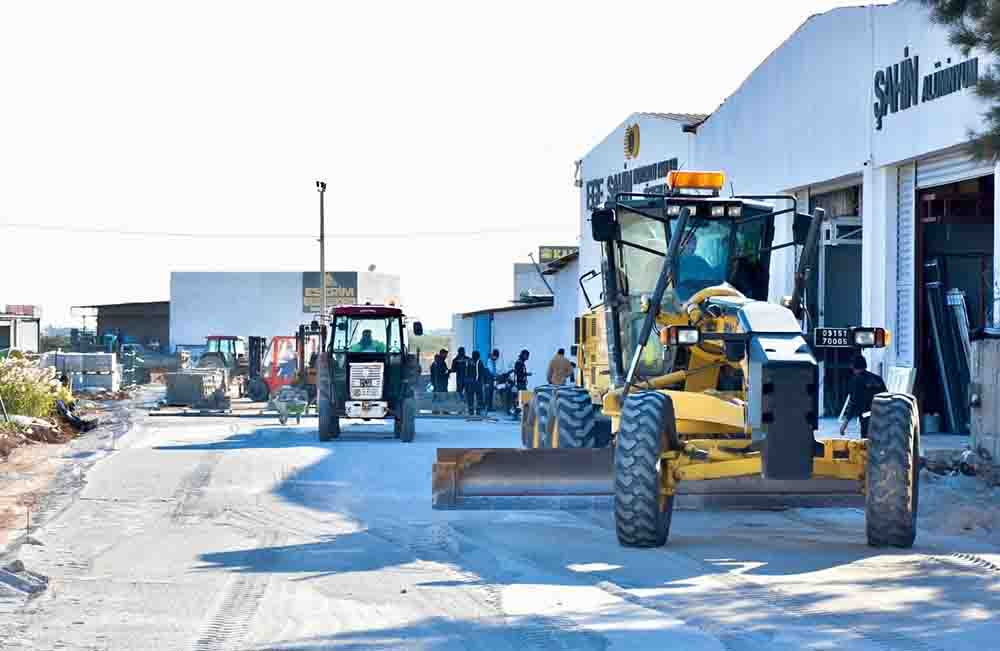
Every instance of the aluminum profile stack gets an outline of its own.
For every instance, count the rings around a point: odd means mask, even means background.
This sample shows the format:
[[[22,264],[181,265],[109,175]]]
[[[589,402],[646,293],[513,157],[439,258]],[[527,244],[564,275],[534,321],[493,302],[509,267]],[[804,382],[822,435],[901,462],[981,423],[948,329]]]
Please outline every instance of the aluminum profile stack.
[[[121,378],[115,354],[109,353],[48,352],[42,355],[41,362],[41,367],[53,367],[61,374],[69,376],[71,389],[76,392],[81,391],[104,391],[115,392],[119,390]]]

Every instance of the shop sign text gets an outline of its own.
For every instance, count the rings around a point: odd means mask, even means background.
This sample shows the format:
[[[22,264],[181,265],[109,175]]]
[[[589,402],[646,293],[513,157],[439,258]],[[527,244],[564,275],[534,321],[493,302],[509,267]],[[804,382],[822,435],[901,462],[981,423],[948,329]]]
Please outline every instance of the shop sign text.
[[[587,210],[596,210],[607,200],[614,200],[616,193],[634,192],[633,187],[659,179],[664,179],[669,171],[678,169],[678,158],[671,159],[609,175],[605,178],[597,178],[586,182],[585,186],[586,192]],[[652,193],[651,187],[645,190]],[[662,189],[662,185],[656,187]]]
[[[873,107],[876,130],[881,130],[886,116],[976,85],[979,78],[979,64],[977,57],[944,68],[941,61],[935,63],[935,71],[924,76],[921,84],[919,56],[909,56],[909,48],[904,48],[904,59],[874,73],[874,89],[875,101]]]

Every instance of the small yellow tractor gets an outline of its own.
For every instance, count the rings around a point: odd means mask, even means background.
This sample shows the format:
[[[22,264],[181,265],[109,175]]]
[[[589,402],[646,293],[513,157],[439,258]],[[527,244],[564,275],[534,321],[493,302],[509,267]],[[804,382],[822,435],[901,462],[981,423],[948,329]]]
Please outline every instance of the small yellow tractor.
[[[668,537],[675,497],[680,493],[746,495],[751,505],[766,497],[772,505],[798,495],[865,496],[867,539],[872,546],[910,547],[915,539],[918,492],[919,437],[917,404],[910,394],[886,393],[875,396],[867,439],[817,440],[817,347],[846,346],[861,349],[886,346],[890,335],[882,328],[802,329],[803,293],[816,254],[823,211],[801,214],[792,195],[720,197],[725,175],[720,172],[671,171],[666,195],[621,194],[590,216],[593,238],[602,245],[602,297],[577,323],[581,382],[576,386],[541,386],[528,395],[521,422],[523,449],[439,449],[433,477],[434,508],[534,508],[555,496],[561,509],[612,494],[617,537],[622,546],[662,546]],[[802,247],[792,295],[777,303],[767,303],[772,250],[795,245]],[[775,218],[784,214],[794,222],[794,241],[774,245]]]

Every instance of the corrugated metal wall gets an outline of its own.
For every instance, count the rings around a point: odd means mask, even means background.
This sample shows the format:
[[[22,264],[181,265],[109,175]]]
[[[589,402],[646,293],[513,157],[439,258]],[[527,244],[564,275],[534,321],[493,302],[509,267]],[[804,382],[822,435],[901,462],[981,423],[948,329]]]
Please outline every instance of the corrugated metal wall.
[[[913,162],[897,167],[896,272],[896,332],[894,332],[896,365],[914,367],[915,305],[915,267],[916,257],[914,204],[916,171]]]

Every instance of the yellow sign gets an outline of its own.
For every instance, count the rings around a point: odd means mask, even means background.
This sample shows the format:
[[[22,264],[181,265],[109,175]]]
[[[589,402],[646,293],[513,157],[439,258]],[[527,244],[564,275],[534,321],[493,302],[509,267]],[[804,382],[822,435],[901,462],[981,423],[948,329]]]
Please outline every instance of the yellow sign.
[[[624,138],[624,153],[626,159],[633,159],[638,158],[640,149],[640,131],[638,123],[626,127]]]
[[[327,272],[326,292],[327,296],[326,304],[328,308],[333,306],[354,304],[358,303],[357,288],[357,272]],[[315,313],[321,310],[322,297],[321,278],[319,272],[303,272],[303,313]]]

